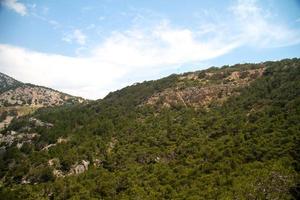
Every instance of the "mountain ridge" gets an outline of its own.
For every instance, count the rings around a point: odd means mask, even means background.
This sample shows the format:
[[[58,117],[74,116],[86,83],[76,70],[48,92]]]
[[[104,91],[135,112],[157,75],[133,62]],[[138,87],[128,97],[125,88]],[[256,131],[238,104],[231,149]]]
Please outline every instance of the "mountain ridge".
[[[24,84],[21,82],[16,80],[9,76],[5,74],[0,72],[0,93],[5,92],[5,91],[18,86]]]
[[[242,64],[229,67],[213,68],[196,72],[174,75],[154,81],[148,81],[129,86],[109,94],[103,99],[87,103],[68,106],[43,108],[32,114],[15,119],[1,134],[0,153],[0,195],[6,199],[222,199],[299,199],[300,143],[299,127],[300,115],[300,58],[255,64]],[[223,89],[224,85],[230,88],[230,95],[227,91],[212,90],[203,97],[190,100],[203,86],[207,91],[213,86]],[[149,98],[163,97],[149,104]],[[200,100],[208,98],[213,98],[204,105]],[[201,88],[194,92],[184,93],[196,87]],[[177,97],[178,91],[186,104]],[[252,74],[250,70],[259,70]],[[187,99],[193,103],[186,102]]]
[[[72,104],[83,103],[87,101],[83,98],[70,95],[47,87],[35,85],[28,83],[23,83],[7,75],[0,73],[0,120],[0,130],[6,126],[16,117],[32,113],[38,109],[43,107],[56,106],[60,106],[68,104]]]

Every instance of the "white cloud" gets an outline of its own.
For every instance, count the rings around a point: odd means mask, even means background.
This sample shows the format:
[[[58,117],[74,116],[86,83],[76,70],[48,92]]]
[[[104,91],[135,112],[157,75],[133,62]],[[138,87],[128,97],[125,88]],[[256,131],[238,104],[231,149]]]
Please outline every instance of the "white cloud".
[[[24,49],[22,48],[6,45],[0,45],[0,71],[9,74],[22,81],[51,87],[76,95],[92,98],[103,96],[110,88],[112,82],[123,75],[124,75],[124,70],[115,66],[110,63],[106,63],[94,57],[85,58],[71,57],[52,54],[41,53]]]
[[[232,31],[232,33],[235,33],[244,44],[262,47],[265,48],[285,46],[296,44],[300,43],[300,31],[291,29],[284,24],[286,23],[280,23],[280,21],[275,21],[270,11],[262,8],[258,6],[258,2],[255,0],[238,0],[236,4],[229,9],[233,14],[233,21],[228,25],[233,24],[229,27]]]
[[[95,47],[88,50],[86,45],[77,49],[78,56],[72,57],[53,54],[41,53],[7,45],[0,45],[0,71],[11,75],[20,80],[50,87],[75,95],[91,98],[99,98],[111,91],[135,82],[156,77],[165,71],[174,70],[181,65],[204,61],[226,54],[238,47],[247,46],[254,46],[258,48],[267,48],[277,46],[286,46],[299,43],[299,30],[289,28],[282,23],[275,21],[259,7],[255,1],[239,1],[228,10],[227,17],[220,21],[203,23],[196,29],[174,27],[165,19],[153,26],[134,26],[125,31],[116,31]],[[65,36],[64,40],[68,42],[76,42],[81,45],[86,44],[86,36],[77,28],[72,33]],[[80,55],[83,50],[85,55]]]
[[[108,38],[97,48],[92,51],[93,55],[96,57],[102,57],[107,62],[113,63],[117,65],[139,68],[152,67],[150,68],[181,64],[187,62],[191,62],[199,60],[210,59],[228,52],[238,45],[235,43],[228,44],[218,40],[212,41],[200,41],[196,40],[193,31],[186,29],[173,28],[165,22],[155,27],[153,27],[149,30],[132,29],[122,33],[120,32],[115,32]]]
[[[2,0],[2,2],[1,3],[8,8],[12,10],[13,10],[19,14],[23,16],[27,14],[27,10],[26,6],[22,3],[18,2],[18,0]]]
[[[195,41],[192,31],[185,29],[173,29],[168,24],[164,23],[150,30],[129,30],[125,32],[116,32],[108,38],[96,48],[92,49],[89,56],[81,57],[71,57],[52,54],[41,53],[7,45],[0,45],[0,71],[12,75],[19,80],[36,84],[43,85],[76,95],[92,98],[97,98],[102,97],[110,91],[117,89],[121,87],[141,80],[134,80],[130,77],[137,77],[141,74],[145,74],[144,78],[148,78],[164,70],[177,67],[183,63],[212,58],[226,53],[236,46],[233,44],[230,45],[217,41],[210,43]]]
[[[72,33],[67,34],[61,39],[66,42],[71,43],[74,41],[80,45],[85,45],[86,43],[86,38],[87,38],[85,34],[80,30],[78,29],[74,29]]]

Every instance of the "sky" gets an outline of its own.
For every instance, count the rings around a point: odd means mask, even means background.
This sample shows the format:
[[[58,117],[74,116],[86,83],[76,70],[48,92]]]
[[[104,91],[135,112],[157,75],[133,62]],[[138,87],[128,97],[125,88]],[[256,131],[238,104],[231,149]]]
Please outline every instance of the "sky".
[[[0,72],[7,74],[21,81],[49,87],[77,96],[81,96],[90,99],[97,99],[102,98],[110,92],[135,83],[161,78],[171,74],[204,69],[214,66],[219,66],[250,62],[260,63],[264,61],[300,57],[300,0],[216,0],[212,1],[196,0],[153,0],[149,1],[135,0],[45,0],[41,1],[33,0],[0,0]]]

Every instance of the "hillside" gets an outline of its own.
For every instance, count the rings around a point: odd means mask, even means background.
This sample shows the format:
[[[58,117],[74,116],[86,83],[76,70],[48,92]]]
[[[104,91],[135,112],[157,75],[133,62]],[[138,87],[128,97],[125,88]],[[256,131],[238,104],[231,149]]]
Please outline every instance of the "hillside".
[[[72,96],[49,88],[34,85],[30,84],[26,84],[16,80],[0,72],[0,130],[9,124],[15,117],[18,117],[32,113],[38,109],[42,107],[46,107],[67,105],[81,103],[85,101],[83,98],[77,97]]]
[[[300,58],[255,64],[240,64],[218,68],[214,67],[205,70],[171,76],[158,80],[139,83],[111,93],[101,100],[69,106],[43,108],[32,114],[20,117],[0,133],[0,198],[8,200],[13,199],[281,199],[300,199],[299,185],[300,151]]]
[[[8,90],[16,87],[22,85],[22,83],[4,74],[0,72],[0,93],[2,93]]]

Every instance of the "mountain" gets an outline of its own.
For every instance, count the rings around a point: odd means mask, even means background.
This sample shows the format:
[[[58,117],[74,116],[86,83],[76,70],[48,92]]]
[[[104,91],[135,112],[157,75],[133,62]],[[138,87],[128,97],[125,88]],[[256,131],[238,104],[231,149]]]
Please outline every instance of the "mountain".
[[[19,86],[23,84],[22,83],[4,74],[0,72],[0,93],[2,93],[8,90]]]
[[[42,107],[57,106],[72,104],[82,103],[86,101],[82,98],[69,95],[49,88],[34,85],[30,84],[26,84],[16,80],[0,72],[0,129],[1,129],[8,125],[14,118],[31,113],[38,109]]]
[[[156,81],[147,81],[129,86],[109,94],[103,99],[83,104],[38,109],[35,113],[20,117],[12,122],[0,135],[0,198],[5,199],[299,199],[300,143],[300,59],[295,58],[272,62],[238,64],[233,66],[213,67],[205,70],[170,76]]]

